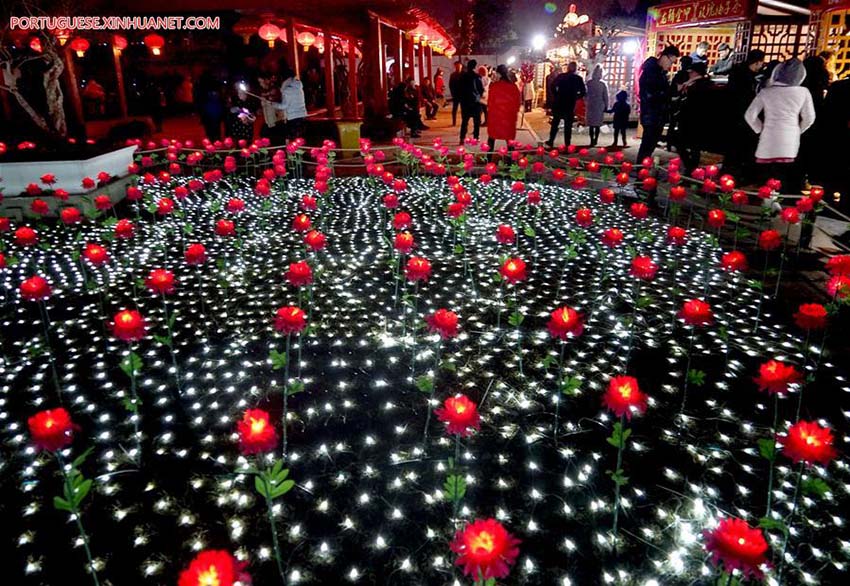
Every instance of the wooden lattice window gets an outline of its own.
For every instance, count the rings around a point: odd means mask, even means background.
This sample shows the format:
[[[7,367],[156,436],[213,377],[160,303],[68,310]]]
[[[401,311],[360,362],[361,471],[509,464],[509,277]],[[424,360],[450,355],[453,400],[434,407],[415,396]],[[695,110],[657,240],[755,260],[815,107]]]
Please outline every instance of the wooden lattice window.
[[[784,24],[769,24],[763,23],[754,25],[752,31],[751,49],[759,49],[765,52],[767,62],[775,60],[781,61],[791,58],[804,58],[808,29],[808,24],[798,24],[794,25]]]
[[[656,36],[654,55],[658,55],[666,46],[671,45],[678,47],[682,56],[689,55],[694,51],[699,43],[703,41],[707,42],[709,46],[707,57],[709,65],[715,63],[719,57],[718,46],[722,43],[726,43],[735,49],[735,28],[726,28],[714,27],[712,28],[659,31]],[[678,68],[678,61],[671,70],[675,72]]]
[[[850,77],[850,10],[827,12],[823,17],[820,35],[820,43],[819,50],[828,50],[833,52],[835,56],[835,69],[836,77],[840,79]]]

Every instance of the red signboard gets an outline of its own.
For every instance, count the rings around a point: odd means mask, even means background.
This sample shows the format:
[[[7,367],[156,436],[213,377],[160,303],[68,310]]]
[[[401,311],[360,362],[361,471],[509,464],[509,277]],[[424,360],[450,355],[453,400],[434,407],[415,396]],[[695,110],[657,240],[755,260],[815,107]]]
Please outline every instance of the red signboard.
[[[656,30],[662,29],[713,24],[743,20],[752,17],[752,0],[695,0],[665,4],[650,8],[649,14],[654,22]]]

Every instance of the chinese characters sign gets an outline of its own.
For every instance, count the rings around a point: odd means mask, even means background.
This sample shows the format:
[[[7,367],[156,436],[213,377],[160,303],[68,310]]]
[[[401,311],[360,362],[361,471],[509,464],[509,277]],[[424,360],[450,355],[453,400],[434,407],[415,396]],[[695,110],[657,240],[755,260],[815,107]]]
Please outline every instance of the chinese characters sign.
[[[651,9],[650,13],[654,20],[656,29],[712,24],[739,20],[747,18],[751,15],[751,0],[695,0],[661,5]]]

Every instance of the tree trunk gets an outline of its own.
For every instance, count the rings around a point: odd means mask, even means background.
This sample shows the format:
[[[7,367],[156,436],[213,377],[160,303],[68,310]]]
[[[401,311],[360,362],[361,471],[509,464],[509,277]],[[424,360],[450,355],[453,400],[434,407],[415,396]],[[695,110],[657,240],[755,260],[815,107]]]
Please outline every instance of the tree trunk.
[[[16,99],[22,109],[24,109],[36,125],[47,134],[51,134],[52,132],[44,118],[36,112],[21,93],[15,89],[7,89]]]
[[[63,137],[67,135],[67,124],[64,106],[64,96],[61,88],[60,77],[64,71],[64,63],[57,53],[51,51],[47,57],[50,68],[45,72],[44,81],[44,87],[49,120],[53,128],[53,132],[58,135]]]

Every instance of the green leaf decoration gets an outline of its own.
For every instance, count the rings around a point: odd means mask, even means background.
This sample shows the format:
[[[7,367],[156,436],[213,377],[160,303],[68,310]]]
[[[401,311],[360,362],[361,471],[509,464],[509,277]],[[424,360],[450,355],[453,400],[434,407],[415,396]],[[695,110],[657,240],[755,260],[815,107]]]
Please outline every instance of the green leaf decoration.
[[[521,325],[524,320],[524,315],[518,311],[514,311],[508,318],[508,322],[511,326],[518,327]]]
[[[71,251],[71,259],[75,262],[79,261],[81,257],[81,253],[79,250],[75,249]]]
[[[823,498],[831,489],[828,483],[822,479],[817,477],[812,477],[804,480],[801,484],[801,488],[804,494],[809,495],[813,495],[819,498]]]
[[[125,397],[122,402],[123,406],[125,410],[131,413],[137,413],[140,401],[140,400],[136,399],[136,400],[130,397]]]
[[[466,482],[462,475],[449,475],[446,479],[443,486],[444,491],[446,494],[447,498],[453,502],[458,502],[463,498],[466,492]]]
[[[66,500],[56,495],[53,500],[54,508],[58,510],[62,510],[72,512],[72,507],[70,503]]]
[[[784,535],[788,535],[789,530],[786,524],[781,520],[775,519],[768,517],[764,517],[759,520],[759,527],[763,529],[770,530],[776,530],[781,531]]]
[[[255,489],[260,495],[273,500],[289,492],[295,485],[295,480],[288,479],[289,469],[282,469],[283,461],[277,461],[271,470],[267,470],[259,473],[255,476]]]
[[[286,366],[287,362],[287,354],[284,352],[280,352],[275,349],[271,349],[270,352],[269,357],[272,363],[273,370],[278,370],[282,369]]]
[[[764,287],[763,283],[761,281],[753,280],[755,279],[751,279],[747,281],[747,285],[754,289],[758,290],[762,290]]]
[[[184,234],[189,235],[193,234],[194,230],[194,226],[190,223],[189,224],[188,222],[184,224],[182,229]]]
[[[552,354],[548,355],[543,359],[542,363],[544,370],[548,370],[555,360],[555,358]]]
[[[160,335],[154,334],[154,338],[157,343],[170,347],[172,342],[171,337],[163,335]]]
[[[576,377],[566,377],[561,383],[561,393],[570,396],[575,396],[578,392],[581,387],[581,380]],[[626,431],[630,433],[630,429]]]
[[[776,455],[776,441],[772,438],[761,438],[757,442],[759,453],[762,457],[771,462],[775,461]]]
[[[267,483],[265,479],[262,475],[257,475],[254,480],[255,490],[262,496],[269,499],[269,492],[267,487]]]
[[[622,425],[619,421],[614,424],[612,431],[612,435],[606,439],[609,444],[619,449],[625,447],[626,442],[631,434],[631,429],[626,429],[624,430]]]
[[[102,225],[104,228],[108,228],[112,227],[117,224],[118,220],[113,216],[109,216],[103,220]]]
[[[133,351],[122,360],[120,366],[123,372],[129,377],[137,375],[141,372],[143,365],[141,357]]]
[[[697,369],[692,369],[687,372],[687,381],[691,384],[695,386],[703,386],[705,382],[706,373],[704,371]]]
[[[147,206],[146,211],[151,214],[152,214],[156,213],[157,209],[157,208],[156,204],[149,204],[151,205]]]
[[[456,372],[456,365],[452,362],[448,360],[443,360],[440,365],[440,369],[445,370],[451,372]]]
[[[629,483],[629,478],[624,475],[624,469],[619,469],[615,471],[609,470],[605,472],[612,480],[615,484],[622,487]]]
[[[535,238],[536,236],[536,232],[533,228],[529,226],[525,226],[523,230],[523,231],[525,235],[526,236],[530,238]]]
[[[88,494],[91,488],[93,480],[89,479],[86,479],[81,481],[78,485],[74,487],[75,503],[78,508],[80,504]]]
[[[453,253],[457,255],[461,255],[464,251],[464,247],[460,244],[456,244],[453,249]]]
[[[421,375],[415,379],[415,385],[420,392],[431,394],[434,390],[434,383],[431,377],[427,375]]]
[[[648,296],[641,296],[636,303],[637,308],[642,309],[650,306],[653,301],[652,297]]]
[[[303,381],[297,380],[293,380],[295,381],[290,382],[289,386],[286,391],[287,396],[295,395],[304,391],[305,389],[305,385]]]
[[[76,469],[80,467],[91,453],[92,453],[94,449],[93,447],[90,447],[77,457],[71,464],[72,468]]]

